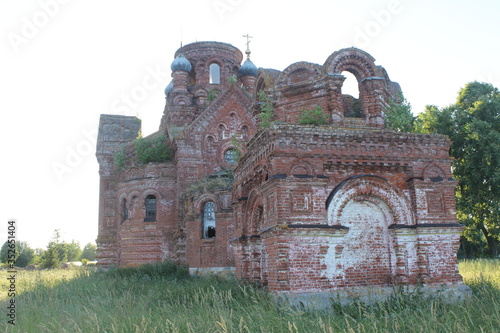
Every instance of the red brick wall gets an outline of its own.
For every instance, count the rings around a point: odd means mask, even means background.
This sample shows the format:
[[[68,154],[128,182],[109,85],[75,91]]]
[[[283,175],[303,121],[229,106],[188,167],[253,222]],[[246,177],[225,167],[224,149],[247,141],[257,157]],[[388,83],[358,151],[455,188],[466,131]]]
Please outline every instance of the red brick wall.
[[[304,292],[372,285],[386,286],[395,283],[415,283],[420,280],[429,283],[455,283],[461,280],[456,270],[456,253],[461,228],[456,222],[453,196],[456,183],[451,179],[450,170],[451,161],[447,154],[449,142],[445,137],[416,134],[402,134],[368,127],[354,131],[335,127],[318,126],[277,125],[260,133],[249,143],[248,152],[236,170],[235,195],[249,198],[238,201],[235,208],[243,217],[243,238],[262,237],[259,253],[267,253],[266,268],[260,268],[261,277],[257,277],[249,267],[262,265],[262,261],[252,263],[244,245],[237,241],[236,261],[244,257],[248,264],[237,269],[239,277],[261,281],[265,275],[270,289]],[[249,227],[252,206],[260,201],[253,198],[261,197],[264,220],[255,227]],[[258,177],[264,165],[267,173],[267,177]]]
[[[262,68],[257,77],[230,78],[237,74],[243,57],[241,51],[228,44],[212,42],[188,44],[179,50],[192,64],[192,72],[173,72],[173,90],[167,93],[165,108],[158,133],[165,133],[174,153],[173,162],[138,165],[120,171],[113,162],[115,152],[125,146],[128,155],[134,155],[132,143],[141,127],[136,118],[104,115],[101,120],[97,155],[101,174],[98,255],[100,266],[131,265],[168,258],[201,269],[235,267],[238,278],[259,282],[275,292],[312,292],[371,286],[388,286],[401,283],[458,284],[461,280],[456,267],[456,254],[461,226],[456,223],[454,193],[455,182],[450,174],[449,141],[445,136],[398,133],[384,129],[384,110],[391,99],[396,99],[400,89],[370,55],[360,49],[350,48],[334,52],[322,65],[303,62],[294,63],[281,72]],[[358,81],[361,118],[347,117],[345,110],[357,101],[346,99],[342,91],[345,71],[352,72]],[[274,106],[274,126],[259,131],[257,90],[265,88]],[[215,202],[216,238],[203,238],[203,205],[208,201]],[[329,126],[297,126],[302,111],[313,109],[320,106]],[[153,222],[144,221],[145,199],[150,193],[157,197],[157,219]],[[228,164],[223,153],[232,148],[244,154],[237,166]],[[221,70],[220,84],[209,83],[209,65],[217,62]],[[227,170],[234,171],[234,185],[214,185],[217,181],[228,180]],[[121,202],[125,197],[130,217],[124,220]]]

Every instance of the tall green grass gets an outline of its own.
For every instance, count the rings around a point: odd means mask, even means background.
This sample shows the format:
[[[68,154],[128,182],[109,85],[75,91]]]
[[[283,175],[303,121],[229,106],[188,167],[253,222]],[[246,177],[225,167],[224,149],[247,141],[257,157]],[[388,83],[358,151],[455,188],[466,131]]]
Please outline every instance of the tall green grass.
[[[500,328],[500,262],[492,260],[461,261],[459,268],[467,284],[472,288],[474,295],[466,301],[453,304],[448,304],[438,299],[426,299],[418,295],[397,295],[389,301],[377,303],[369,306],[356,302],[348,306],[333,305],[329,310],[311,311],[276,303],[271,295],[252,286],[214,277],[189,277],[186,268],[169,264],[149,265],[139,268],[118,269],[107,273],[97,273],[89,270],[21,271],[17,274],[17,288],[20,293],[16,298],[17,310],[16,326],[8,325],[6,316],[7,292],[0,292],[0,332],[193,332],[197,333],[216,332],[323,332],[498,332]],[[8,281],[2,275],[7,275],[6,271],[0,271],[0,287],[5,290]]]

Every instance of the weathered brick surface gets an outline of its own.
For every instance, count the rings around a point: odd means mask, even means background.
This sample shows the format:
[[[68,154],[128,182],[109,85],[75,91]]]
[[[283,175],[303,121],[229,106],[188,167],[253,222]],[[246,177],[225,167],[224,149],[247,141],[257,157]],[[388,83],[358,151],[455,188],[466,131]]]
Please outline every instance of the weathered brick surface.
[[[248,220],[242,222],[242,235],[247,238],[258,235],[264,244],[267,237],[274,239],[274,229],[280,229],[280,241],[286,244],[287,287],[283,290],[284,280],[270,272],[266,275],[267,281],[258,280],[277,290],[308,292],[364,286],[385,286],[397,283],[456,283],[460,280],[456,268],[456,254],[461,226],[456,223],[453,193],[456,182],[451,178],[448,154],[449,141],[443,135],[403,134],[369,127],[355,130],[332,126],[302,126],[283,124],[258,133],[248,145],[248,152],[239,163],[235,173],[235,194],[249,199],[237,201],[236,208]],[[269,270],[279,267],[283,260],[266,249],[260,249],[268,254],[266,266]],[[262,206],[262,219],[257,223],[251,213],[256,205]],[[252,279],[254,273],[241,267],[238,271],[240,278]],[[239,253],[245,253],[244,247],[240,246]],[[264,164],[266,176],[261,176]]]
[[[170,259],[203,271],[235,267],[238,278],[259,282],[274,291],[289,293],[306,293],[378,286],[382,288],[396,284],[460,285],[456,257],[461,227],[455,217],[454,189],[456,185],[450,174],[449,141],[445,136],[393,132],[384,128],[384,111],[390,99],[396,99],[400,88],[368,53],[354,48],[344,49],[332,54],[322,65],[298,61],[282,71],[259,69],[258,75],[238,77],[243,54],[231,45],[213,42],[201,42],[184,46],[175,56],[182,54],[191,64],[192,69],[174,68],[171,89],[166,91],[166,105],[158,133],[164,133],[175,152],[171,162],[136,165],[119,171],[113,163],[114,155],[122,146],[130,157],[135,154],[133,142],[141,126],[135,117],[102,116],[97,151],[101,177],[98,249],[99,264],[103,266],[123,266]],[[270,96],[275,110],[274,125],[258,131],[260,104],[256,96],[262,89]],[[215,203],[216,237],[203,238],[203,206],[210,201]],[[297,125],[301,112],[320,105],[328,126]],[[353,72],[359,83],[359,100],[341,93],[345,71]],[[146,199],[149,194],[156,197],[156,221],[146,221]],[[237,165],[229,164],[225,157],[228,149],[237,149],[243,156]],[[216,63],[220,69],[220,84],[210,82],[210,65]],[[227,175],[226,169],[235,174],[232,187],[219,185]]]

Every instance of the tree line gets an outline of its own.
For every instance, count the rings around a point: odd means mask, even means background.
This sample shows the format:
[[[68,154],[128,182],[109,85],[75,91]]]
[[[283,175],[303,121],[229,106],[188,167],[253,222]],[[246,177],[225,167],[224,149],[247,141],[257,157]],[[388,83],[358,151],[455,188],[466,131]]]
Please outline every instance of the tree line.
[[[15,254],[15,267],[25,267],[31,265],[36,265],[42,268],[60,268],[62,263],[76,261],[88,262],[96,260],[96,245],[91,243],[86,244],[82,249],[79,243],[74,241],[68,243],[62,240],[59,230],[55,230],[53,237],[49,242],[46,250],[40,249],[32,249],[27,242],[21,241],[16,241]],[[5,242],[0,250],[0,263],[7,263],[9,246],[8,242]]]
[[[411,132],[447,135],[451,141],[450,155],[453,159],[452,166],[453,177],[459,182],[456,189],[457,219],[466,227],[461,236],[461,244],[459,255],[469,258],[489,256],[494,257],[499,257],[500,229],[500,91],[491,84],[478,82],[470,82],[458,92],[457,100],[451,105],[441,108],[434,105],[427,105],[423,111],[415,117],[411,111],[411,105],[401,96],[403,103],[391,102],[386,113],[386,123],[389,128],[402,132]]]

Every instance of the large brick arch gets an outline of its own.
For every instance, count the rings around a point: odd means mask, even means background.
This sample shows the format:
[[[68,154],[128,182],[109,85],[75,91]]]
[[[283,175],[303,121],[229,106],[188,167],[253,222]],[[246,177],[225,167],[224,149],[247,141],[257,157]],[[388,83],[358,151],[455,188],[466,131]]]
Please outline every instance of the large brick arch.
[[[352,200],[364,200],[380,207],[388,217],[387,221],[392,224],[409,225],[415,224],[415,220],[410,204],[404,196],[383,177],[372,175],[359,175],[348,178],[338,185],[331,193],[327,200],[326,205],[329,225],[341,225],[341,219],[345,208]]]
[[[263,197],[259,190],[254,190],[250,193],[246,208],[246,220],[244,225],[249,229],[245,230],[249,236],[258,234],[258,230],[261,228],[260,224],[263,219],[264,209]]]
[[[324,71],[328,74],[341,74],[345,71],[348,71],[355,75],[359,83],[360,82],[365,79],[377,76],[377,67],[375,64],[375,59],[366,52],[356,48],[347,48],[335,52],[327,59],[324,65]]]

